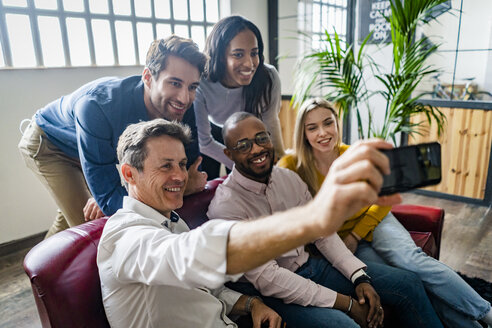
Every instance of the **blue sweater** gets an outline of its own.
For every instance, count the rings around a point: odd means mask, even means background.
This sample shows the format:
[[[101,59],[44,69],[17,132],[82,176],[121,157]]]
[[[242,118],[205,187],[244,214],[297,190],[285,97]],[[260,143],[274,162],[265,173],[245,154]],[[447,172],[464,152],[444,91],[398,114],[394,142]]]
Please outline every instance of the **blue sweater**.
[[[45,133],[50,141],[64,152],[67,156],[80,159],[82,169],[91,192],[103,212],[107,215],[111,215],[122,207],[123,197],[128,194],[122,185],[116,165],[118,163],[116,150],[119,137],[128,125],[149,119],[144,102],[143,95],[144,90],[140,75],[124,78],[106,77],[91,82],[81,87],[72,93],[55,100],[36,112],[35,119],[37,124]],[[185,114],[182,123],[189,125],[192,131],[192,143],[184,147],[188,158],[188,166],[192,164],[199,155],[198,142],[194,110],[192,106]]]

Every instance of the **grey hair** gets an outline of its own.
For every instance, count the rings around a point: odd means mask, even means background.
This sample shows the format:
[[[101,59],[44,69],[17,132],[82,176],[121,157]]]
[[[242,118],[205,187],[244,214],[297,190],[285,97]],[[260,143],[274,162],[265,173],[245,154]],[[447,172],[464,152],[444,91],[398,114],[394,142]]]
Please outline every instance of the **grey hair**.
[[[141,122],[129,125],[124,131],[119,138],[117,149],[117,155],[120,164],[128,164],[136,168],[140,173],[143,169],[143,164],[148,155],[147,150],[146,143],[148,139],[166,135],[181,141],[185,145],[191,142],[191,131],[189,127],[175,121],[171,122],[160,118],[149,121]]]

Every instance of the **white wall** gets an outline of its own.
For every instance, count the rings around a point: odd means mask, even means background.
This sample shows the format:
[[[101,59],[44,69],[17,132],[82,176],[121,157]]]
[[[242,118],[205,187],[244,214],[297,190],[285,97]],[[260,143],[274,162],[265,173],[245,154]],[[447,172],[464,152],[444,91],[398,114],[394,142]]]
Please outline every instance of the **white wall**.
[[[278,44],[278,52],[279,58],[278,62],[279,68],[279,73],[282,84],[282,94],[287,95],[291,95],[293,92],[293,83],[294,77],[293,72],[296,65],[297,59],[301,52],[299,48],[300,43],[297,38],[298,18],[298,0],[283,0],[279,2],[278,15],[279,19],[278,26],[279,35]]]
[[[261,33],[264,44],[264,53],[265,61],[268,62],[269,57],[268,44],[268,10],[267,1],[259,0],[231,0],[231,15],[238,14],[244,16],[251,21],[257,26]]]
[[[6,242],[35,234],[48,229],[54,219],[56,212],[56,206],[44,187],[25,165],[17,148],[21,135],[19,129],[19,124],[22,119],[31,118],[35,111],[51,101],[74,90],[78,87],[87,82],[103,76],[125,76],[141,73],[141,67],[121,67],[119,68],[77,68],[55,69],[22,69],[0,70],[0,109],[2,116],[0,123],[0,147],[3,151],[0,163],[0,181],[2,188],[0,192],[0,207],[2,211],[0,235],[0,243]]]
[[[103,76],[127,76],[141,73],[142,67],[117,67],[95,68],[81,68],[23,69],[0,70],[0,109],[2,116],[0,123],[0,147],[2,154],[0,164],[0,207],[2,214],[0,221],[0,244],[32,235],[47,230],[54,219],[56,212],[56,205],[43,186],[25,165],[17,149],[17,145],[20,139],[19,124],[22,119],[31,117],[35,111],[51,101],[74,90],[85,83]],[[244,15],[258,25],[264,39],[266,52],[265,57],[268,58],[268,41],[267,2],[262,0],[245,1],[231,0],[230,8],[225,0],[221,6],[223,12]]]

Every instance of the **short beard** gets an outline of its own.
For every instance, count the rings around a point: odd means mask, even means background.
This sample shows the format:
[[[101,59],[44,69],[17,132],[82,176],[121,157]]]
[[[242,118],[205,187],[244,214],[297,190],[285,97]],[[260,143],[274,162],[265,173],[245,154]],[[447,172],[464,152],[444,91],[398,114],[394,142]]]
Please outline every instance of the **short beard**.
[[[273,149],[270,154],[269,152],[270,158],[270,166],[268,170],[264,172],[260,173],[258,173],[246,167],[236,165],[237,169],[244,175],[256,181],[263,181],[267,182],[272,172],[274,164],[275,152]]]

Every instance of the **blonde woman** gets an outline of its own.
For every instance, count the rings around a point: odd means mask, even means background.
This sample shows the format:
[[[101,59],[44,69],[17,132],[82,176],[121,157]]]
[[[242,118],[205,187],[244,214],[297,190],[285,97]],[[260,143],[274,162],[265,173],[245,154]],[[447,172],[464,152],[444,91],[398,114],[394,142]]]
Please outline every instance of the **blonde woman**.
[[[379,261],[414,272],[419,275],[439,316],[446,325],[452,327],[482,327],[476,320],[481,320],[492,326],[492,314],[490,304],[479,295],[449,267],[429,256],[416,246],[408,232],[390,212],[390,208],[373,205],[363,209],[344,223],[338,233],[350,250],[363,261]],[[339,119],[334,106],[323,98],[315,98],[306,101],[298,111],[294,134],[294,153],[284,156],[276,165],[296,171],[307,185],[313,196],[317,193],[334,160],[350,147],[340,142]]]

